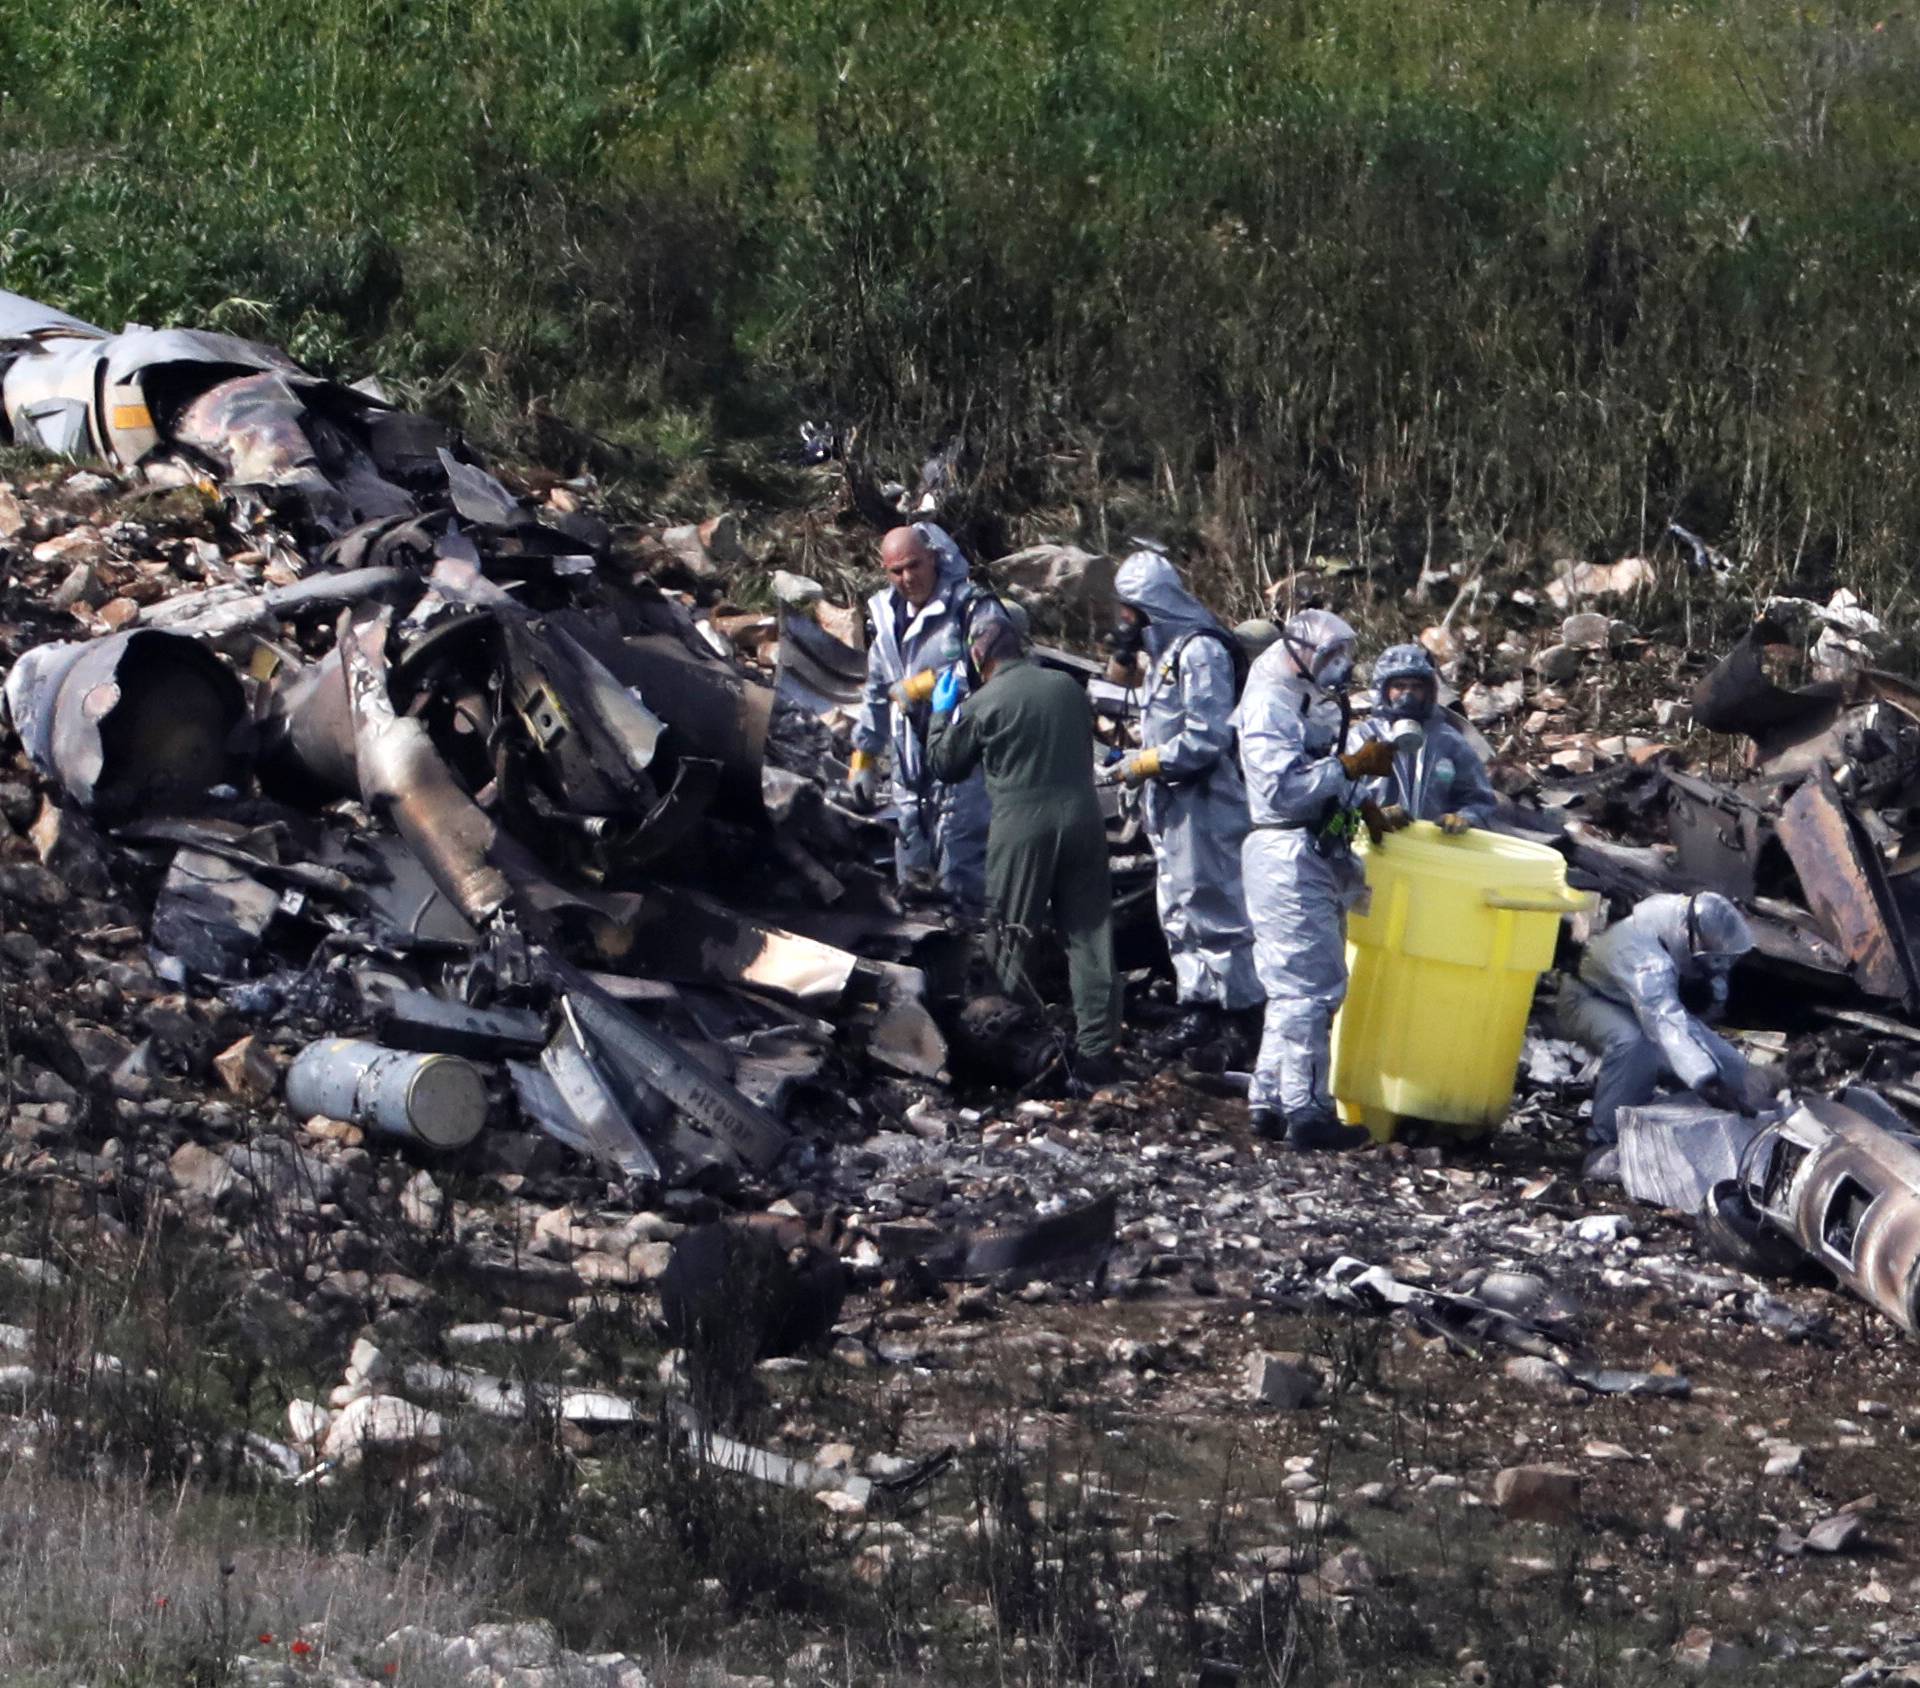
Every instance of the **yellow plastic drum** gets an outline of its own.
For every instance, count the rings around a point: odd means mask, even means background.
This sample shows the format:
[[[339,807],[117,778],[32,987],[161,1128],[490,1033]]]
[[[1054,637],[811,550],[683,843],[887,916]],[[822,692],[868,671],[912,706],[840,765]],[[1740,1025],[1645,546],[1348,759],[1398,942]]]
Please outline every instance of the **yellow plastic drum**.
[[[1552,965],[1560,918],[1591,905],[1591,896],[1566,888],[1563,857],[1544,845],[1479,830],[1449,838],[1430,822],[1418,822],[1372,848],[1360,841],[1369,895],[1348,917],[1349,991],[1332,1033],[1332,1087],[1344,1119],[1364,1122],[1377,1140],[1388,1141],[1402,1118],[1436,1122],[1475,1136],[1497,1124],[1509,1107],[1537,977]]]

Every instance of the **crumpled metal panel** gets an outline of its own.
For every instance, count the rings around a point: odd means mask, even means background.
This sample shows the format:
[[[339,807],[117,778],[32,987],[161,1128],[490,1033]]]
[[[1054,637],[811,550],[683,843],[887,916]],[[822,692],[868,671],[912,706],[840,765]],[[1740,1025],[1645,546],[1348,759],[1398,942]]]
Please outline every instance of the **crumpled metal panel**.
[[[526,505],[484,469],[460,461],[443,447],[437,450],[437,459],[447,479],[451,501],[460,516],[481,526],[496,527],[514,527],[530,519]]]
[[[0,342],[48,337],[107,338],[107,331],[63,311],[14,292],[0,289]]]
[[[264,371],[275,370],[303,373],[294,358],[274,346],[208,330],[130,326],[107,338],[105,349],[108,385],[122,385],[168,365],[211,365]]]
[[[627,1178],[650,1181],[661,1178],[661,1164],[611,1092],[605,1078],[592,1059],[577,1024],[568,1019],[542,1055],[539,1069],[526,1069],[519,1063],[510,1063],[518,1096],[524,1108],[546,1132],[589,1158],[603,1162]],[[550,1097],[534,1083],[534,1072],[544,1078]]]
[[[1836,682],[1824,682],[1791,691],[1778,685],[1766,672],[1762,655],[1767,647],[1785,642],[1785,631],[1766,619],[1759,619],[1695,687],[1691,703],[1693,722],[1711,731],[1752,737],[1763,760],[1820,733],[1832,724],[1843,706],[1843,688]]]
[[[1777,824],[1777,832],[1796,870],[1809,905],[1833,940],[1848,955],[1858,985],[1870,994],[1911,1003],[1920,999],[1920,976],[1882,862],[1823,766],[1786,802]]]
[[[1755,763],[1776,783],[1786,784],[1823,766],[1841,777],[1850,798],[1883,802],[1911,790],[1920,775],[1920,689],[1904,678],[1878,669],[1860,668],[1841,680],[1823,681],[1792,689],[1779,686],[1766,672],[1762,654],[1768,646],[1791,642],[1785,630],[1763,616],[1696,687],[1691,705],[1696,724],[1718,732],[1752,737]]]
[[[1688,883],[1743,901],[1752,897],[1756,888],[1755,872],[1763,835],[1763,822],[1759,807],[1735,791],[1670,769],[1667,774],[1669,833]]]
[[[166,442],[187,448],[211,464],[226,487],[278,499],[295,498],[307,518],[333,534],[371,520],[409,517],[418,511],[412,495],[385,479],[354,439],[315,412],[314,401],[329,388],[312,378],[276,368],[217,382],[169,413]],[[115,442],[116,461],[137,460],[130,443]]]
[[[1065,1264],[1094,1263],[1101,1261],[1116,1239],[1118,1192],[1109,1192],[1060,1213],[981,1228],[903,1251],[919,1261],[934,1275],[943,1279],[982,1280],[1013,1274],[1023,1277],[1042,1275]]]
[[[1632,1200],[1690,1215],[1698,1213],[1713,1185],[1736,1176],[1742,1154],[1761,1128],[1755,1121],[1693,1099],[1656,1103],[1622,1109],[1619,1116],[1619,1158],[1621,1183]]]
[[[236,484],[259,487],[294,486],[305,489],[320,472],[316,451],[302,424],[307,406],[281,372],[265,372],[220,382],[186,404],[174,419],[171,436],[179,443],[195,447],[214,460],[224,478]]]
[[[157,898],[149,930],[150,942],[165,975],[177,967],[198,978],[220,982],[246,978],[281,903],[280,895],[235,863],[202,850],[185,848],[178,850]]]
[[[759,921],[688,889],[660,886],[645,892],[631,928],[634,946],[654,975],[684,982],[749,986],[808,1006],[829,1007],[841,999],[860,959],[847,951]]]
[[[88,339],[63,339],[47,341],[10,359],[0,380],[0,398],[12,437],[18,443],[76,458],[96,455],[104,451],[96,432],[95,405],[102,354],[100,341]]]
[[[796,706],[815,714],[826,714],[836,709],[852,710],[858,706],[866,672],[866,654],[840,641],[820,625],[808,611],[781,607],[776,672],[776,691]]]
[[[697,656],[672,634],[654,633],[623,639],[609,634],[576,610],[546,617],[547,624],[570,635],[623,686],[634,689],[672,730],[668,742],[675,753],[718,762],[723,770],[722,794],[733,812],[757,820],[763,809],[761,773],[775,690],[719,658]]]
[[[668,1039],[647,1028],[581,977],[567,989],[563,1009],[596,1063],[620,1081],[647,1085],[664,1097],[695,1126],[756,1171],[767,1171],[793,1141],[791,1131],[729,1084],[694,1063]]]
[[[306,611],[354,603],[416,583],[410,571],[395,567],[373,567],[313,576],[291,584],[261,591],[237,584],[217,586],[201,592],[184,593],[143,608],[130,625],[156,629],[216,642],[241,631],[274,629],[282,619],[293,619]]]

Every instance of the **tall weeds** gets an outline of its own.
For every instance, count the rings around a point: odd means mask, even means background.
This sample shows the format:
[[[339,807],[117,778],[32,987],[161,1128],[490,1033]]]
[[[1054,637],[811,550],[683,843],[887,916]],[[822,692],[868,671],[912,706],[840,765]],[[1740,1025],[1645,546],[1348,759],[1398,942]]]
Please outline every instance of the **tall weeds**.
[[[1662,9],[1560,0],[1063,0],[810,4],[795,0],[312,0],[15,0],[0,21],[0,252],[6,283],[100,319],[192,317],[281,340],[320,363],[401,375],[482,427],[540,404],[667,468],[733,434],[783,428],[803,411],[831,412],[907,463],[949,428],[974,442],[986,495],[1019,508],[1060,494],[1032,470],[1041,453],[1097,441],[1102,474],[1146,487],[1159,518],[1205,535],[1223,558],[1286,557],[1310,529],[1404,565],[1515,541],[1590,551],[1653,543],[1670,517],[1799,577],[1891,584],[1919,510],[1909,442],[1920,429],[1919,23],[1853,2],[1815,14],[1781,0],[1688,0]]]

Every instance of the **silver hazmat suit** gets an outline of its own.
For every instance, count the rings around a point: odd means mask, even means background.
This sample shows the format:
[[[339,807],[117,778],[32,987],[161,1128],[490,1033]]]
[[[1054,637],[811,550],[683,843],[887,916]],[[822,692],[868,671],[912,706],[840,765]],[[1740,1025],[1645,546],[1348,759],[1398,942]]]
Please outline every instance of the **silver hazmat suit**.
[[[1354,730],[1354,744],[1391,737],[1396,721],[1410,719],[1421,723],[1425,740],[1416,747],[1399,749],[1392,774],[1366,782],[1364,796],[1381,805],[1400,805],[1412,819],[1437,821],[1449,813],[1461,814],[1473,827],[1485,826],[1498,807],[1498,798],[1472,745],[1437,705],[1438,675],[1426,651],[1417,644],[1389,647],[1374,664],[1374,713]],[[1421,682],[1425,693],[1390,706],[1385,693],[1391,682],[1410,680]]]
[[[905,709],[894,706],[890,688],[911,675],[963,662],[970,640],[1005,613],[996,600],[972,587],[965,556],[937,523],[915,523],[934,553],[939,570],[933,596],[915,612],[890,584],[872,595],[868,604],[873,629],[862,700],[853,731],[853,747],[872,755],[890,746],[896,834],[896,873],[903,886],[918,880],[937,883],[967,914],[982,912],[985,901],[985,856],[990,806],[981,770],[952,786],[934,780],[925,763],[924,744],[929,712],[925,704]]]
[[[1242,889],[1242,847],[1249,825],[1246,789],[1234,752],[1235,664],[1221,624],[1184,588],[1168,559],[1150,549],[1130,554],[1115,574],[1115,597],[1148,618],[1144,633],[1146,671],[1141,708],[1141,746],[1158,752],[1158,771],[1143,783],[1142,802],[1145,827],[1155,853],[1158,909],[1182,1005],[1238,1011],[1263,1000]]]
[[[1765,1099],[1765,1087],[1742,1054],[1681,1003],[1682,984],[1704,984],[1712,1011],[1725,1000],[1727,970],[1753,944],[1750,929],[1738,910],[1716,892],[1692,895],[1665,894],[1650,897],[1586,946],[1577,977],[1562,978],[1558,999],[1559,1029],[1600,1056],[1589,1136],[1599,1144],[1616,1140],[1618,1109],[1650,1101],[1664,1078],[1696,1091],[1715,1080],[1753,1104]]]
[[[1291,1119],[1331,1114],[1329,1042],[1332,1020],[1346,993],[1345,915],[1364,887],[1361,868],[1344,842],[1322,841],[1316,835],[1330,814],[1357,801],[1357,786],[1338,761],[1345,711],[1337,694],[1311,677],[1327,652],[1355,643],[1352,627],[1330,612],[1310,609],[1289,619],[1283,637],[1254,662],[1235,720],[1252,824],[1242,848],[1243,882],[1254,935],[1256,969],[1267,998],[1263,1036],[1249,1097],[1251,1107],[1277,1110]]]

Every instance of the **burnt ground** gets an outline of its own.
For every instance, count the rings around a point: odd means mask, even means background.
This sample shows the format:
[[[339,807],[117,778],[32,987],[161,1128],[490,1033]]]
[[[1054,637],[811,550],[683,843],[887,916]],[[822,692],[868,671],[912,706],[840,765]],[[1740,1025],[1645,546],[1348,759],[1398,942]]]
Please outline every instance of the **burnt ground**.
[[[441,1155],[287,1113],[274,1082],[303,1035],[220,995],[181,992],[156,974],[145,940],[152,871],[129,880],[74,827],[58,850],[32,837],[46,790],[21,759],[0,780],[0,1046],[7,1072],[0,1305],[19,1364],[0,1368],[7,1459],[88,1481],[107,1470],[210,1508],[223,1555],[236,1508],[252,1531],[327,1554],[426,1554],[495,1618],[543,1618],[571,1649],[622,1649],[662,1680],[1407,1683],[1654,1683],[1704,1671],[1785,1683],[1883,1682],[1920,1650],[1911,1340],[1828,1283],[1760,1283],[1705,1257],[1684,1218],[1629,1206],[1618,1187],[1581,1182],[1580,1092],[1563,1051],[1532,1043],[1515,1111],[1500,1132],[1305,1158],[1248,1139],[1242,1106],[1198,1074],[1143,1074],[1086,1105],[961,1091],[836,1064],[804,1103],[805,1149],[729,1196],[623,1188],[553,1143],[499,1121],[467,1151]],[[1669,586],[1620,609],[1659,635],[1609,624],[1566,679],[1545,681],[1528,652],[1563,620],[1521,571],[1455,621],[1451,671],[1512,792],[1644,844],[1660,836],[1626,780],[1576,783],[1668,753],[1728,773],[1740,755],[1675,712],[1713,641]],[[822,1344],[730,1374],[709,1401],[735,1436],[791,1456],[882,1477],[951,1449],[939,1474],[903,1498],[801,1495],[710,1469],[680,1449],[664,1404],[704,1375],[662,1332],[660,1278],[682,1232],[725,1213],[769,1209],[815,1225],[852,1272],[851,1294]],[[1555,1314],[1547,1344],[1570,1363],[1639,1374],[1662,1395],[1600,1396],[1497,1340],[1449,1341],[1409,1314],[1342,1302],[1327,1277],[1345,1259],[1434,1291],[1474,1285],[1486,1269],[1533,1275]],[[955,1285],[898,1266],[888,1239],[1050,1215],[1113,1191],[1120,1202],[1112,1250],[1032,1279]],[[1767,980],[1733,1003],[1803,1085],[1911,1074],[1906,1041],[1808,1028],[1800,995]],[[431,1405],[441,1419],[358,1462],[329,1462],[311,1426],[368,1391]],[[617,1396],[629,1419],[559,1423],[537,1403],[501,1416],[450,1388],[445,1368]],[[75,629],[53,600],[66,553],[18,574],[9,602],[16,649]],[[85,565],[123,595],[165,595],[152,533],[115,531],[110,555]],[[1551,1467],[1534,1522],[1497,1479],[1515,1467]],[[1369,639],[1417,631],[1420,608],[1373,603]],[[379,1679],[379,1656],[336,1649],[341,1682]],[[154,518],[169,546],[198,536],[199,512]],[[1269,1355],[1274,1399],[1254,1400],[1249,1375]],[[1713,609],[1722,634],[1742,616],[1723,590]]]
[[[896,1362],[837,1424],[851,1434],[880,1400],[907,1453],[982,1436],[1006,1439],[1057,1475],[1056,1495],[1097,1492],[1109,1527],[1171,1557],[1176,1542],[1214,1542],[1225,1605],[1266,1567],[1307,1571],[1306,1594],[1363,1610],[1385,1604],[1403,1630],[1374,1658],[1378,1635],[1355,1643],[1360,1680],[1427,1681],[1478,1659],[1508,1680],[1660,1680],[1699,1661],[1790,1682],[1829,1682],[1879,1651],[1919,1586],[1910,1568],[1916,1519],[1911,1345],[1876,1316],[1815,1283],[1759,1287],[1696,1256],[1688,1223],[1622,1204],[1617,1190],[1581,1185],[1564,1139],[1508,1130],[1478,1145],[1304,1158],[1249,1142],[1231,1108],[1157,1080],[1137,1108],[1067,1109],[1044,1133],[1095,1174],[1125,1171],[1122,1235],[1146,1275],[1120,1280],[1101,1302],[973,1295],[878,1315]],[[1580,1357],[1611,1368],[1682,1373],[1692,1387],[1684,1399],[1622,1399],[1524,1381],[1499,1347],[1470,1357],[1396,1319],[1285,1304],[1342,1253],[1439,1286],[1475,1265],[1535,1270],[1576,1299]],[[1581,1506],[1560,1525],[1505,1520],[1493,1497],[1503,1467],[1558,1464],[1581,1474]],[[1280,1412],[1245,1399],[1249,1357],[1275,1351],[1301,1354],[1324,1381],[1314,1405]],[[1845,1508],[1865,1518],[1863,1540],[1843,1556],[1796,1552],[1781,1539]],[[1622,1215],[1617,1239],[1589,1244],[1573,1234],[1583,1217]],[[1790,1475],[1764,1475],[1783,1443],[1802,1451]]]

